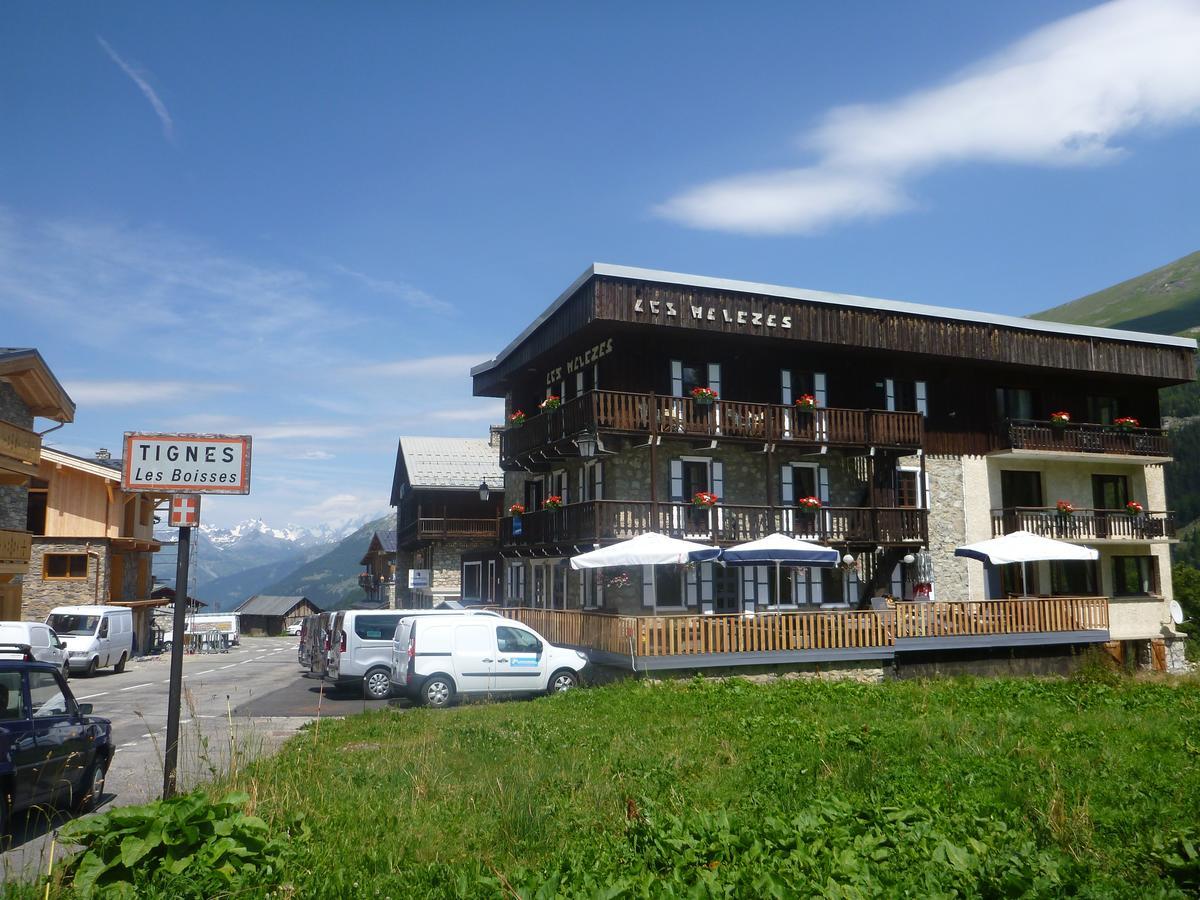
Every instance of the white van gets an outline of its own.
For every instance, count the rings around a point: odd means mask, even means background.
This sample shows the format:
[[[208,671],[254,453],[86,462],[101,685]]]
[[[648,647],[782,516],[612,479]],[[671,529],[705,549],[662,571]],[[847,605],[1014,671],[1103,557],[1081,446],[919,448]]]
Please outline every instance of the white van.
[[[365,684],[365,693],[372,699],[384,699],[391,695],[390,670],[393,639],[401,618],[410,617],[462,615],[462,611],[421,609],[395,610],[349,610],[336,612],[331,622],[332,637],[324,679],[339,687],[346,687]],[[490,611],[481,611],[475,614],[499,618],[498,614]]]
[[[230,613],[226,614],[214,613],[190,615],[186,621],[186,634],[205,634],[215,631],[228,634],[230,646],[237,646],[240,641],[240,618],[238,614]]]
[[[58,635],[66,647],[70,669],[92,675],[101,667],[113,666],[115,672],[122,673],[132,653],[133,637],[132,614],[130,608],[115,606],[84,605],[59,607],[52,610],[45,621]]]
[[[453,616],[404,618],[397,628],[392,651],[391,678],[394,689],[418,703],[441,708],[452,704],[456,695],[561,692],[576,687],[589,660],[582,652],[550,644],[530,628],[514,620],[460,612]]]
[[[68,677],[67,650],[52,628],[42,623],[17,621],[2,621],[0,625],[0,658],[24,655],[18,652],[18,648],[25,646],[29,647],[28,656],[33,660],[50,663],[61,670],[64,678]]]

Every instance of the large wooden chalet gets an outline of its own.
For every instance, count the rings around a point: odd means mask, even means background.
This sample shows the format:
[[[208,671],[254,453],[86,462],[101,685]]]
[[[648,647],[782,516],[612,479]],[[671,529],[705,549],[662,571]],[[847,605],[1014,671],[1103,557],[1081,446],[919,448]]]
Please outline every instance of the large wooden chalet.
[[[494,359],[472,369],[475,395],[504,398],[508,422],[499,447],[508,514],[499,522],[505,604],[555,639],[590,648],[613,663],[665,667],[892,656],[903,651],[1059,648],[1115,641],[1174,649],[1179,637],[1171,626],[1169,545],[1176,533],[1162,481],[1171,446],[1160,421],[1158,390],[1194,378],[1195,341],[768,285],[598,264],[591,267]],[[777,588],[772,572],[705,564],[658,571],[581,573],[568,569],[570,555],[648,531],[728,545],[780,531],[841,549],[847,562],[836,569],[787,569]],[[955,547],[1019,529],[1096,547],[1100,561],[1035,563],[1023,590],[1017,572],[954,556]],[[716,495],[715,506],[696,505],[701,494]]]

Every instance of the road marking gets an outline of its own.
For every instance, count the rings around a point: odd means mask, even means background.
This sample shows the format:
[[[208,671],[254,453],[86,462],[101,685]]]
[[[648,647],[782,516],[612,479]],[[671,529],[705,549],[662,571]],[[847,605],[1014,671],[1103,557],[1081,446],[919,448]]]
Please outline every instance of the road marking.
[[[231,668],[239,664],[236,663],[220,667],[222,670]]]
[[[154,683],[143,683],[119,689],[122,692],[133,690],[142,687],[146,686],[150,686]]]
[[[130,741],[132,742],[127,742],[120,745],[121,748],[132,747],[137,745],[137,741]]]
[[[201,675],[208,674],[216,670],[214,669],[205,670],[200,672],[192,673],[188,673],[194,675]]]
[[[76,696],[75,700],[85,700],[106,695],[109,691],[105,691],[86,695]]]

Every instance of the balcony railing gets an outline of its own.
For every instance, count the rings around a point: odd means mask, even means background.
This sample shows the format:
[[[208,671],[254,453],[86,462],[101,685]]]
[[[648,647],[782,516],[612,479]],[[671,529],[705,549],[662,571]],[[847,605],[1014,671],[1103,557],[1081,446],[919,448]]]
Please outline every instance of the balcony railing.
[[[1088,423],[1071,423],[1061,426],[1052,425],[1049,421],[1023,420],[1008,420],[1002,427],[1000,435],[1001,444],[1011,449],[1166,457],[1170,456],[1170,443],[1166,430],[1155,428],[1120,429],[1115,426]]]
[[[597,500],[571,504],[555,509],[543,509],[521,515],[519,527],[512,516],[501,520],[501,544],[507,546],[583,543],[623,540],[652,530],[678,537],[717,543],[734,543],[761,538],[778,531],[806,540],[837,543],[918,544],[926,542],[927,514],[924,510],[907,508],[827,507],[815,511],[787,508],[722,504],[708,509],[680,502],[653,502]]]
[[[1109,622],[1107,597],[1058,597],[962,602],[902,602],[892,609],[876,611],[840,610],[793,612],[758,611],[753,617],[741,615],[664,615],[631,616],[579,611],[532,608],[502,608],[497,611],[530,626],[550,642],[601,651],[625,657],[651,657],[896,647],[896,641],[995,635],[1091,631],[1107,631]]]
[[[494,518],[468,518],[422,517],[402,528],[400,532],[400,541],[419,539],[496,538],[498,534],[498,521]]]
[[[589,431],[645,435],[742,440],[765,443],[846,446],[873,446],[916,449],[922,446],[925,420],[920,413],[836,408],[824,408],[806,412],[793,406],[721,400],[705,405],[691,399],[652,394],[592,391],[552,409],[528,417],[522,425],[509,427],[502,436],[501,461],[509,461],[531,451],[544,449]]]
[[[40,460],[41,438],[37,433],[5,421],[0,421],[0,468],[12,468],[12,462],[23,468],[37,468]]]
[[[0,529],[0,573],[7,574],[21,574],[25,572],[30,558],[31,548],[31,535],[26,532]]]
[[[1018,507],[992,510],[993,534],[998,537],[1016,530],[1026,530],[1042,536],[1063,540],[1145,540],[1170,539],[1176,536],[1175,514],[1170,511],[1149,511],[1132,515],[1123,510],[1077,509],[1070,515],[1062,515],[1054,508]]]

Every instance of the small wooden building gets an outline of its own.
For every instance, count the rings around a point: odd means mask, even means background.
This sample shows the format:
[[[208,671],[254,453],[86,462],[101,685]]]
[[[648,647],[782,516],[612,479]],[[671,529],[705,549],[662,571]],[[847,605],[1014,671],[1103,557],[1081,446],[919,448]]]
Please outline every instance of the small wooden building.
[[[240,630],[242,634],[254,636],[270,636],[283,634],[288,625],[310,615],[314,615],[323,611],[314,603],[304,596],[287,596],[255,595],[247,600],[235,611],[240,617]]]

